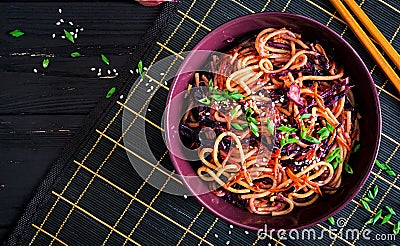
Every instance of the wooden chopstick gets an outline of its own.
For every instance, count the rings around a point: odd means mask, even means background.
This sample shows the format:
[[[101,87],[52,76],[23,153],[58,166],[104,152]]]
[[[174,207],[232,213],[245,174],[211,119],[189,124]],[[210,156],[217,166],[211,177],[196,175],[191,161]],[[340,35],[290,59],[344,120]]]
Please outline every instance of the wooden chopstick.
[[[344,1],[351,10],[357,17],[365,28],[367,29],[370,34],[379,44],[390,59],[394,62],[398,69],[400,69],[400,56],[398,53],[373,23],[368,17],[365,13],[354,0],[344,0]]]
[[[340,0],[329,0],[332,4],[347,23],[357,37],[366,49],[386,75],[390,81],[391,81],[400,94],[400,78],[386,60],[365,32],[353,17],[347,9]],[[376,41],[382,44],[382,48],[384,47],[380,40],[376,37]],[[397,51],[396,54],[389,56],[398,57]],[[361,9],[358,10],[353,12],[360,12]],[[352,0],[344,0],[349,2]],[[378,32],[380,33],[378,29],[375,27]],[[365,16],[367,19],[369,17]],[[365,24],[368,25],[368,23]]]

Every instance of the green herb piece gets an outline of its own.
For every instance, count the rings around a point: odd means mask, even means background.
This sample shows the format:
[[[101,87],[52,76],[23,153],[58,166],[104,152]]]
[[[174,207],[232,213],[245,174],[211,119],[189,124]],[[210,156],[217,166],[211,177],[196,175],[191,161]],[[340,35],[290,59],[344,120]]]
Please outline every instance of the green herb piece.
[[[375,198],[373,195],[372,191],[370,189],[367,194],[368,198],[372,200],[376,199]]]
[[[399,234],[400,230],[400,221],[399,221],[395,224],[394,224],[393,228],[393,232],[395,235]]]
[[[390,176],[396,176],[395,172],[391,169],[387,170],[386,169],[386,173]]]
[[[231,123],[231,126],[236,129],[239,130],[244,130],[244,128],[239,124],[235,123]]]
[[[111,97],[115,92],[116,91],[116,87],[112,87],[108,92],[106,96],[107,99]]]
[[[292,127],[285,126],[281,126],[277,128],[277,130],[288,133],[292,133],[297,131],[297,129]]]
[[[360,143],[358,143],[358,144],[354,146],[353,150],[354,154],[356,152],[360,149]]]
[[[110,63],[108,58],[103,54],[101,54],[101,58],[103,62],[107,65],[111,64]]]
[[[220,95],[211,95],[210,98],[211,98],[218,102],[225,101],[226,99],[224,96]]]
[[[248,125],[249,124],[245,123],[240,125],[244,128],[248,127]]]
[[[252,117],[249,117],[248,120],[250,122],[252,122],[257,125],[261,123],[259,122],[254,118]]]
[[[203,98],[199,100],[198,101],[203,104],[206,105],[210,105],[211,101],[206,97],[204,98]]]
[[[382,209],[381,209],[374,215],[372,224],[374,225],[380,218],[382,213]]]
[[[367,225],[373,223],[373,219],[375,219],[373,217],[371,218],[367,221],[366,220],[365,225]]]
[[[335,221],[334,217],[329,217],[328,220],[331,225],[335,225]]]
[[[326,126],[328,130],[332,133],[334,132],[335,128],[327,122],[326,121]]]
[[[324,140],[329,137],[330,133],[330,132],[327,127],[324,127],[320,129],[317,133],[320,135],[319,140]]]
[[[396,245],[392,243],[393,244],[389,244],[389,246],[396,246]]]
[[[142,79],[144,78],[143,65],[143,63],[141,59],[138,64],[138,70],[140,75]]]
[[[384,217],[381,223],[382,224],[384,224],[388,222],[388,220],[389,222],[392,216],[392,214],[389,214],[385,216]]]
[[[337,148],[334,150],[327,156],[326,161],[326,162],[330,162],[329,163],[333,161],[336,157],[337,159],[337,156],[340,156],[340,148]]]
[[[75,43],[75,41],[73,35],[68,31],[64,29],[64,32],[65,36],[70,42]]]
[[[306,136],[306,133],[308,129],[303,125],[302,124],[301,129],[300,135],[303,140]]]
[[[232,99],[236,101],[243,99],[245,96],[241,94],[236,92],[231,92],[233,93],[229,93],[229,97]]]
[[[367,202],[371,202],[372,200],[369,198],[368,197],[365,197],[361,199]]]
[[[377,195],[379,190],[378,185],[375,185],[373,189],[373,195],[375,199]]]
[[[314,137],[310,136],[305,136],[305,138],[302,138],[312,143],[316,144],[320,144],[322,142]]]
[[[351,166],[346,162],[344,164],[344,170],[349,174],[353,174],[353,170]]]
[[[270,135],[274,135],[274,128],[275,126],[273,121],[271,120],[269,119],[271,118],[267,118],[267,125],[268,131],[272,134]]]
[[[396,214],[394,210],[392,210],[394,209],[389,206],[385,206],[388,211],[390,214],[395,215]]]
[[[48,67],[50,60],[47,58],[45,58],[42,62],[42,67],[46,69]]]
[[[375,164],[380,168],[384,170],[386,170],[388,167],[389,166],[385,164],[381,164],[378,160],[375,160]]]
[[[16,29],[14,30],[9,32],[10,35],[17,38],[23,35],[25,35],[23,34],[25,33],[20,30]]]
[[[303,119],[307,119],[311,117],[311,114],[304,114],[299,118]]]
[[[16,29],[14,30],[9,32],[10,35],[17,38],[25,34],[23,31]]]
[[[364,208],[368,210],[370,210],[370,208],[368,204],[365,200],[361,200],[361,203]]]
[[[245,114],[246,119],[252,116],[253,112],[254,112],[252,108],[247,108]]]
[[[257,125],[252,122],[250,122],[249,127],[253,134],[257,137],[259,137],[259,130],[257,126]]]
[[[339,164],[343,162],[341,161],[343,161],[341,156],[339,155],[338,154],[334,160],[333,159],[332,165],[335,170]]]
[[[71,55],[71,57],[80,57],[81,55],[81,53],[77,52],[73,52],[69,55]]]
[[[209,90],[212,91],[214,88],[214,83],[212,78],[211,78],[208,83]]]
[[[232,111],[231,113],[231,117],[234,117],[241,108],[241,105],[237,105]]]
[[[280,146],[283,147],[288,144],[296,143],[300,141],[296,138],[289,138],[287,135],[285,138],[280,141]]]

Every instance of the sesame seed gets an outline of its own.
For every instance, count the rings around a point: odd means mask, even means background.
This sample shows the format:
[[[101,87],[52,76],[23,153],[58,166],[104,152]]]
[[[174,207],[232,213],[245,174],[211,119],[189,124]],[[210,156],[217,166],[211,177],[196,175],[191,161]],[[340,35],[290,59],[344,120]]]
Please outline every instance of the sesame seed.
[[[148,86],[149,84],[150,83],[146,83],[145,86]]]
[[[120,73],[115,73],[115,76],[118,76],[119,74]]]
[[[149,69],[147,67],[143,67],[143,70],[146,71]]]
[[[226,245],[229,245],[230,243],[230,241],[228,241],[227,240]]]
[[[149,107],[148,110],[150,113],[152,111]]]
[[[80,31],[84,31],[84,28],[80,28]]]
[[[111,74],[111,70],[107,70],[107,74]]]
[[[33,71],[35,73],[37,73],[38,72],[36,68],[34,68]]]
[[[124,95],[120,95],[120,97],[118,98],[123,99],[124,97]]]
[[[243,232],[248,235],[250,233],[247,231]]]
[[[128,71],[132,74],[135,72],[132,70]]]
[[[152,90],[155,88],[152,86],[149,88]]]
[[[147,93],[151,92],[151,89],[149,89],[146,91]]]
[[[140,78],[139,82],[143,82],[143,78]]]
[[[77,33],[75,33],[74,38],[76,39],[78,37]]]
[[[76,34],[74,32],[70,32],[71,36],[72,35]]]
[[[59,22],[54,23],[58,26],[62,23]]]
[[[167,81],[165,81],[164,84],[167,85]]]
[[[77,29],[76,27],[75,32],[78,33],[79,31],[78,27]]]
[[[114,68],[113,71],[115,73],[118,71]]]
[[[74,25],[73,22],[70,21],[69,23],[72,27]]]
[[[214,234],[215,238],[218,238],[218,234]]]
[[[230,228],[233,229],[233,225],[230,225]]]
[[[101,72],[99,72],[98,71],[97,76],[101,76]]]
[[[64,20],[62,19],[58,20],[62,23],[64,23]]]
[[[52,34],[52,35],[53,40],[56,36],[56,34]]]
[[[230,231],[228,232],[229,236],[232,232]]]
[[[60,8],[59,7],[58,11],[61,15],[62,12],[62,9]]]
[[[138,69],[136,69],[136,73],[139,73]]]
[[[100,68],[99,67],[98,72],[101,72],[103,70]]]
[[[165,73],[160,73],[161,76],[165,75]]]
[[[95,71],[95,68],[93,67],[92,66],[91,71]]]
[[[187,199],[187,195],[182,196],[185,198],[183,199]]]
[[[149,82],[153,82],[152,78],[151,80],[150,78]]]
[[[62,39],[65,39],[65,36],[61,36]]]

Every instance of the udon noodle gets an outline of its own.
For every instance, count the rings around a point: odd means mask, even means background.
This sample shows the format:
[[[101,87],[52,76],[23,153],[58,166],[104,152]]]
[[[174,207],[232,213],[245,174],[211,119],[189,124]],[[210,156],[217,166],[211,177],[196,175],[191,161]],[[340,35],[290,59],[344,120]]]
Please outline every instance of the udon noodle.
[[[209,66],[212,73],[196,73],[193,80],[188,86],[188,90],[199,88],[199,92],[192,95],[191,100],[201,104],[187,111],[181,122],[179,134],[189,148],[198,149],[198,154],[201,164],[197,169],[198,176],[208,183],[213,193],[229,202],[257,214],[283,215],[289,213],[296,207],[303,207],[314,203],[317,199],[334,193],[341,188],[342,178],[345,172],[353,172],[348,160],[354,146],[359,139],[357,115],[349,78],[345,76],[345,71],[328,54],[328,49],[317,42],[305,42],[300,35],[284,28],[280,29],[268,28],[240,43],[222,56],[213,55]]]

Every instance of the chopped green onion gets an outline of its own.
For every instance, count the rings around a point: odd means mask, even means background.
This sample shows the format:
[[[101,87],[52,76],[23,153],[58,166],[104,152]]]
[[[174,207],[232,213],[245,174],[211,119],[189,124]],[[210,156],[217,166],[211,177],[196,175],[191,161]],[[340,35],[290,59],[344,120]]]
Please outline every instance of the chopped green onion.
[[[374,198],[376,198],[377,195],[379,190],[378,185],[375,185],[373,191]]]
[[[230,92],[228,96],[234,100],[236,101],[240,100],[245,97],[245,96],[241,94],[236,92],[232,92],[231,94]]]
[[[302,138],[312,143],[316,144],[320,144],[322,142],[314,137],[310,136],[305,136],[305,138]]]
[[[336,169],[339,164],[342,163],[343,160],[342,159],[339,154],[334,160],[332,164],[333,168]]]
[[[14,30],[9,32],[10,35],[17,38],[25,34],[23,31],[16,29]]]
[[[386,170],[386,173],[390,176],[396,176],[395,172],[391,169],[390,170]]]
[[[372,219],[372,224],[374,225],[380,218],[382,213],[382,209],[380,209],[374,216]]]
[[[389,206],[385,206],[389,213],[395,215],[396,214],[394,210],[392,210],[394,209]]]
[[[382,224],[384,224],[388,222],[388,220],[389,222],[392,216],[392,214],[389,214],[385,216],[384,217],[381,223]]]
[[[359,143],[356,145],[355,146],[353,149],[354,154],[356,152],[360,149],[360,143]]]
[[[387,164],[382,164],[377,160],[375,160],[375,164],[380,168],[384,170],[385,170],[389,167],[388,166]]]
[[[239,124],[235,123],[231,123],[231,126],[236,129],[239,130],[244,130],[244,128]]]
[[[271,118],[267,118],[267,125],[268,131],[272,134],[270,135],[274,135],[274,126],[275,128],[274,123],[272,120],[269,119]]]
[[[103,54],[101,54],[101,58],[103,62],[107,65],[111,64],[110,63],[108,58]]]
[[[346,162],[344,164],[344,170],[349,174],[353,174],[353,170],[351,166]]]
[[[335,128],[327,122],[326,121],[326,126],[328,130],[332,133],[334,132]]]
[[[368,210],[370,210],[370,208],[368,204],[365,200],[361,200],[361,203],[364,208]]]
[[[296,138],[289,138],[287,135],[285,138],[280,141],[280,147],[284,147],[285,145],[299,142],[300,141]]]
[[[211,101],[206,97],[204,98],[203,98],[199,100],[198,101],[203,104],[206,105],[210,105]]]
[[[70,42],[75,43],[73,35],[68,31],[64,29],[64,32],[65,36]]]
[[[248,125],[249,124],[245,123],[240,125],[244,128],[248,127]]]
[[[211,98],[218,102],[225,101],[226,99],[224,96],[220,95],[211,95],[210,98]]]
[[[213,79],[211,78],[208,83],[209,90],[211,91],[215,88],[214,87]]]
[[[251,121],[249,127],[253,134],[257,137],[259,137],[259,130],[257,126],[257,125],[252,122]]]
[[[334,217],[329,217],[328,220],[331,225],[335,225],[335,221]]]
[[[138,70],[140,75],[142,79],[144,78],[143,65],[143,63],[141,59],[138,63]]]
[[[281,126],[277,128],[277,130],[288,133],[292,133],[297,131],[297,129],[292,127],[285,126]]]
[[[239,110],[241,109],[241,105],[237,105],[232,111],[231,113],[231,117],[234,117]]]
[[[250,122],[252,122],[257,125],[261,123],[259,122],[254,118],[252,117],[249,117],[248,120]]]
[[[393,228],[393,232],[395,235],[399,234],[400,230],[400,221],[399,221],[395,224],[394,224]]]
[[[71,55],[71,57],[79,57],[82,55],[78,52],[73,52],[69,55]]]
[[[371,202],[372,200],[369,198],[368,197],[365,197],[361,199],[367,202]]]
[[[313,115],[309,114],[304,114],[299,118],[303,119],[307,119],[311,117]]]
[[[254,112],[252,108],[247,108],[246,111],[245,115],[246,119],[252,116],[253,112]]]
[[[45,58],[42,62],[42,67],[46,69],[48,67],[50,60],[47,58]]]
[[[108,92],[106,96],[107,99],[111,97],[115,92],[116,91],[116,87],[112,87]]]
[[[328,129],[329,128],[324,127],[322,128],[316,133],[320,134],[319,140],[324,140],[329,137],[330,133]]]
[[[366,220],[365,225],[367,225],[373,223],[373,219],[375,219],[373,217],[371,218],[367,221]]]
[[[376,199],[375,198],[371,190],[369,190],[367,194],[368,198],[372,200]]]
[[[338,157],[336,156],[340,156],[340,148],[337,148],[334,150],[327,156],[326,161],[326,162],[330,162],[329,163],[334,159]]]

